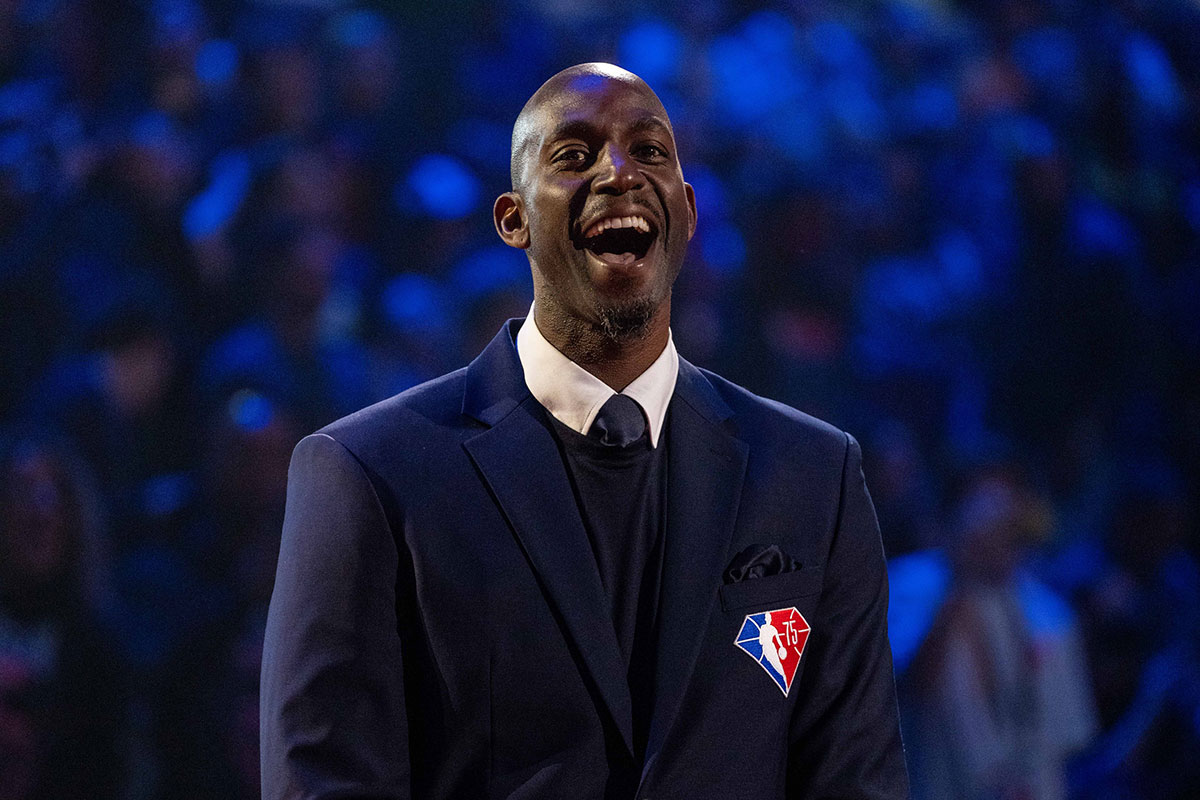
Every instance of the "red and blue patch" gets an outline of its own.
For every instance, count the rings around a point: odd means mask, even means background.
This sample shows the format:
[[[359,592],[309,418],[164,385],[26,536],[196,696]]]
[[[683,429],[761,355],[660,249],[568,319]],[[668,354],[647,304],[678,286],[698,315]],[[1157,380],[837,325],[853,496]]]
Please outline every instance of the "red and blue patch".
[[[735,642],[736,646],[753,658],[773,680],[786,697],[789,692],[810,632],[810,627],[800,612],[794,607],[747,615]]]

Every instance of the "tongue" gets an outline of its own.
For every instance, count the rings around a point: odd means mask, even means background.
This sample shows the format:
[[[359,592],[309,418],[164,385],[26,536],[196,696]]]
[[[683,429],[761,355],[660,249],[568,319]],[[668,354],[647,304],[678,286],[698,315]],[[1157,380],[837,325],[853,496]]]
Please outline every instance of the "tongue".
[[[617,265],[626,265],[634,263],[636,259],[635,254],[628,252],[620,253],[600,252],[596,254],[599,259],[607,263]]]

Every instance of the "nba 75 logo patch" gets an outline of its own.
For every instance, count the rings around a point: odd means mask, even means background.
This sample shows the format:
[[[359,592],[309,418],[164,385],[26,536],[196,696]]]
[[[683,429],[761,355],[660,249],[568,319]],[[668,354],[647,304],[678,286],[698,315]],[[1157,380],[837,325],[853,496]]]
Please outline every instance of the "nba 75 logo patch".
[[[735,642],[736,646],[753,658],[778,686],[786,698],[789,692],[810,632],[810,627],[805,619],[795,607],[747,615]]]

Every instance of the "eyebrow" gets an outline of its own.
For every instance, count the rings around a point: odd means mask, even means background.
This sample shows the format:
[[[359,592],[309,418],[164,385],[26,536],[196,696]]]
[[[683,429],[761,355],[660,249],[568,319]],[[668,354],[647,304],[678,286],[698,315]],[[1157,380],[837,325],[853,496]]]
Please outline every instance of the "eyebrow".
[[[670,134],[671,132],[670,126],[658,117],[653,115],[638,118],[630,127],[630,133],[644,133],[648,131],[656,129],[661,130]]]
[[[575,138],[586,139],[594,137],[597,129],[593,123],[587,120],[567,120],[556,127],[544,141],[544,145],[564,139]],[[659,117],[653,114],[640,117],[630,124],[627,132],[634,135],[653,131],[659,131],[671,134],[670,126]]]

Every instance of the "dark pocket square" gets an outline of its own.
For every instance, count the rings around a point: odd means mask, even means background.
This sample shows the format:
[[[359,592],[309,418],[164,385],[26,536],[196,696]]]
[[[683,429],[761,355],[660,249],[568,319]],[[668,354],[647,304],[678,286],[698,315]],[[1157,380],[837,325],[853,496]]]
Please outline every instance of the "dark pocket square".
[[[801,564],[776,545],[755,544],[744,549],[734,557],[724,575],[724,584],[731,584],[751,579],[763,578],[801,569]]]

